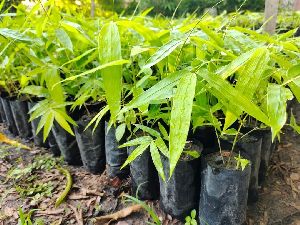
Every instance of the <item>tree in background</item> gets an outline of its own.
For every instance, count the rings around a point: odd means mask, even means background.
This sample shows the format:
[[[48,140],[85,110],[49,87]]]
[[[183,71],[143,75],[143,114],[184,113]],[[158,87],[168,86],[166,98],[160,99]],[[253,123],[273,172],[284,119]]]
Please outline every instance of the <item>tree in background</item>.
[[[23,1],[21,0],[6,0],[3,2],[4,4],[1,11],[3,12],[4,11],[8,9],[9,9],[9,12],[14,12],[16,11],[16,7],[13,6],[17,6]]]

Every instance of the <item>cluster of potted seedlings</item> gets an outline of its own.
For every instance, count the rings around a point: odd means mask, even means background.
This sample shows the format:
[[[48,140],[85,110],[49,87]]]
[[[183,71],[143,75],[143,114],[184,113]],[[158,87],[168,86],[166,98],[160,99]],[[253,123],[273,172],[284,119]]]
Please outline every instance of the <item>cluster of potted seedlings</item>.
[[[300,72],[299,39],[293,36],[295,31],[272,36],[241,27],[232,27],[229,22],[224,24],[220,18],[205,17],[201,19],[192,16],[185,19],[172,20],[147,17],[147,11],[135,16],[89,19],[75,12],[60,12],[51,0],[41,7],[40,3],[28,12],[20,5],[16,13],[4,14],[0,24],[1,54],[0,77],[1,95],[0,108],[1,118],[12,134],[28,139],[32,137],[36,145],[50,148],[54,156],[62,155],[69,165],[83,165],[89,172],[101,174],[107,168],[109,177],[127,178],[130,173],[132,182],[132,193],[142,200],[160,199],[161,206],[168,214],[182,219],[193,209],[198,209],[199,224],[241,224],[245,223],[247,202],[255,202],[258,198],[258,184],[264,181],[272,152],[276,147],[276,141],[287,119],[287,102],[293,98],[300,99],[300,87],[297,79]]]

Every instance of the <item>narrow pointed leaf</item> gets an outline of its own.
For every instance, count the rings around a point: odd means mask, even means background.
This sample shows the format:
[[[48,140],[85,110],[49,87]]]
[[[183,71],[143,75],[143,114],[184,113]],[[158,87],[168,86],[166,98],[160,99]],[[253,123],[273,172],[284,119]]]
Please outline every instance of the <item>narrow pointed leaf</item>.
[[[163,139],[160,137],[156,139],[155,142],[156,146],[160,151],[162,154],[168,158],[169,158],[169,150]]]
[[[139,137],[135,139],[129,141],[119,146],[119,148],[122,148],[132,146],[140,145],[144,143],[150,143],[153,139],[152,137],[148,136],[141,136],[143,137]]]
[[[101,76],[102,74],[104,88],[107,101],[111,114],[111,118],[114,123],[121,106],[122,81],[122,66],[116,65],[101,70]],[[102,65],[118,60],[122,60],[121,51],[121,42],[119,33],[117,25],[113,21],[104,25],[99,34],[98,42],[99,48],[99,60]]]
[[[67,33],[62,29],[60,28],[55,31],[56,33],[56,37],[57,37],[59,41],[62,45],[64,47],[70,51],[73,52],[73,45],[71,40]]]
[[[287,119],[286,104],[287,100],[292,100],[293,96],[290,90],[277,84],[270,84],[268,85],[267,96],[267,107],[268,115],[270,119],[272,134],[273,141],[275,137],[280,131],[285,124]]]
[[[168,43],[164,45],[160,48],[148,59],[146,63],[143,67],[142,69],[150,68],[152,66],[156,64],[168,56],[179,46],[184,43],[184,40],[173,40]]]
[[[70,126],[66,120],[59,112],[55,111],[54,116],[55,119],[60,126],[69,133],[74,136],[74,134]]]
[[[195,74],[190,73],[183,77],[182,77],[177,86],[176,94],[173,99],[173,103],[171,112],[170,127],[170,140],[169,144],[170,154],[170,178],[173,172],[180,157],[184,149],[190,125],[191,115],[196,84],[197,78]]]
[[[239,111],[243,111],[247,113],[256,119],[262,122],[267,125],[270,125],[269,119],[265,113],[263,113],[261,109],[248,98],[241,93],[233,87],[225,80],[223,80],[220,76],[210,73],[206,70],[200,70],[198,73],[204,80],[208,82],[208,86],[210,87],[209,91],[224,105],[233,113],[238,110]]]
[[[158,99],[166,93],[173,89],[174,86],[176,86],[181,77],[188,75],[190,72],[186,70],[181,70],[183,71],[178,71],[171,74],[147,90],[142,93],[142,94],[135,98],[124,107],[121,111],[121,113],[123,113],[131,109],[139,107],[143,105],[149,104],[152,101]]]
[[[54,114],[51,112],[46,116],[48,117],[45,117],[45,122],[43,132],[43,141],[45,142],[47,137],[48,137],[49,134],[53,125],[54,118]]]
[[[150,147],[150,151],[152,160],[156,169],[158,173],[161,177],[163,180],[164,182],[165,180],[165,176],[163,167],[161,159],[160,154],[155,144],[155,142],[151,142]]]
[[[149,143],[143,143],[136,148],[128,157],[124,164],[122,165],[121,169],[122,169],[143,153],[149,146],[151,142],[147,142]]]
[[[266,48],[259,48],[254,51],[252,55],[244,65],[238,72],[238,77],[237,82],[235,87],[239,92],[244,94],[247,98],[252,99],[254,94],[258,88],[261,82],[264,77],[264,72],[270,59],[268,51]],[[236,110],[234,114],[228,110],[226,113],[225,122],[223,130],[225,130],[235,122],[238,116],[242,114],[242,111],[237,111]]]
[[[143,125],[137,124],[135,124],[136,128],[140,129],[145,132],[155,137],[160,137],[160,133],[157,131],[153,129]]]

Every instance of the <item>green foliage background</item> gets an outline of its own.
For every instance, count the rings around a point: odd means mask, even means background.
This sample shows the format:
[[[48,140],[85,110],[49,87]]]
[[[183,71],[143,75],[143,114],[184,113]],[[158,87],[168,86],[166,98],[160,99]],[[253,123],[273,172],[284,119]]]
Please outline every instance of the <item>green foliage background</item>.
[[[147,8],[154,7],[151,13],[154,15],[161,14],[165,16],[172,16],[180,0],[142,0],[139,7],[141,11]],[[177,17],[186,13],[191,13],[195,11],[200,14],[207,8],[214,6],[220,0],[182,0],[177,12]],[[130,3],[125,4],[123,0],[99,0],[100,5],[102,5],[104,9],[115,11],[121,13],[124,9],[128,14],[132,13],[135,7],[139,0],[135,0]],[[243,4],[244,0],[225,0],[216,7],[219,12],[225,11],[230,12],[234,11],[238,8]],[[245,2],[241,10],[262,11],[264,8],[264,0],[249,0]]]

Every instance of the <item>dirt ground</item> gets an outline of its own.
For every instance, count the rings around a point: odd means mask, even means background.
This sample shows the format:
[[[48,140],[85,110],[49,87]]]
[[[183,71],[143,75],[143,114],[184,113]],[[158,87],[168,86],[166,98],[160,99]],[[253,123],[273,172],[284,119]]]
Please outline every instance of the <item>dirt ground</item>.
[[[123,194],[128,194],[130,189],[130,179],[123,181],[116,179],[110,180],[105,173],[101,175],[94,175],[87,172],[82,168],[63,165],[71,173],[73,180],[72,188],[65,202],[55,209],[55,202],[65,188],[66,182],[64,175],[59,172],[55,166],[63,163],[58,159],[54,159],[46,149],[37,148],[31,143],[25,143],[33,149],[31,151],[21,150],[5,145],[0,145],[0,224],[9,224],[16,225],[22,211],[35,225],[48,224],[56,225],[63,224],[89,224],[94,224],[95,218],[104,215],[111,214],[127,207],[125,213],[130,215],[109,224],[128,225],[146,224],[151,221],[150,216],[144,211],[139,208],[135,208],[138,212],[131,212],[133,203],[127,202]],[[300,137],[287,127],[281,137],[281,142],[277,150],[272,157],[272,161],[266,181],[260,188],[259,201],[253,205],[249,205],[247,224],[252,225],[300,225]],[[165,214],[160,209],[157,201],[147,203],[155,209],[163,225],[172,224],[182,224],[182,223]],[[294,110],[297,121],[300,122],[300,105],[295,105]],[[7,132],[1,124],[0,132]],[[23,140],[15,139],[21,142]]]

